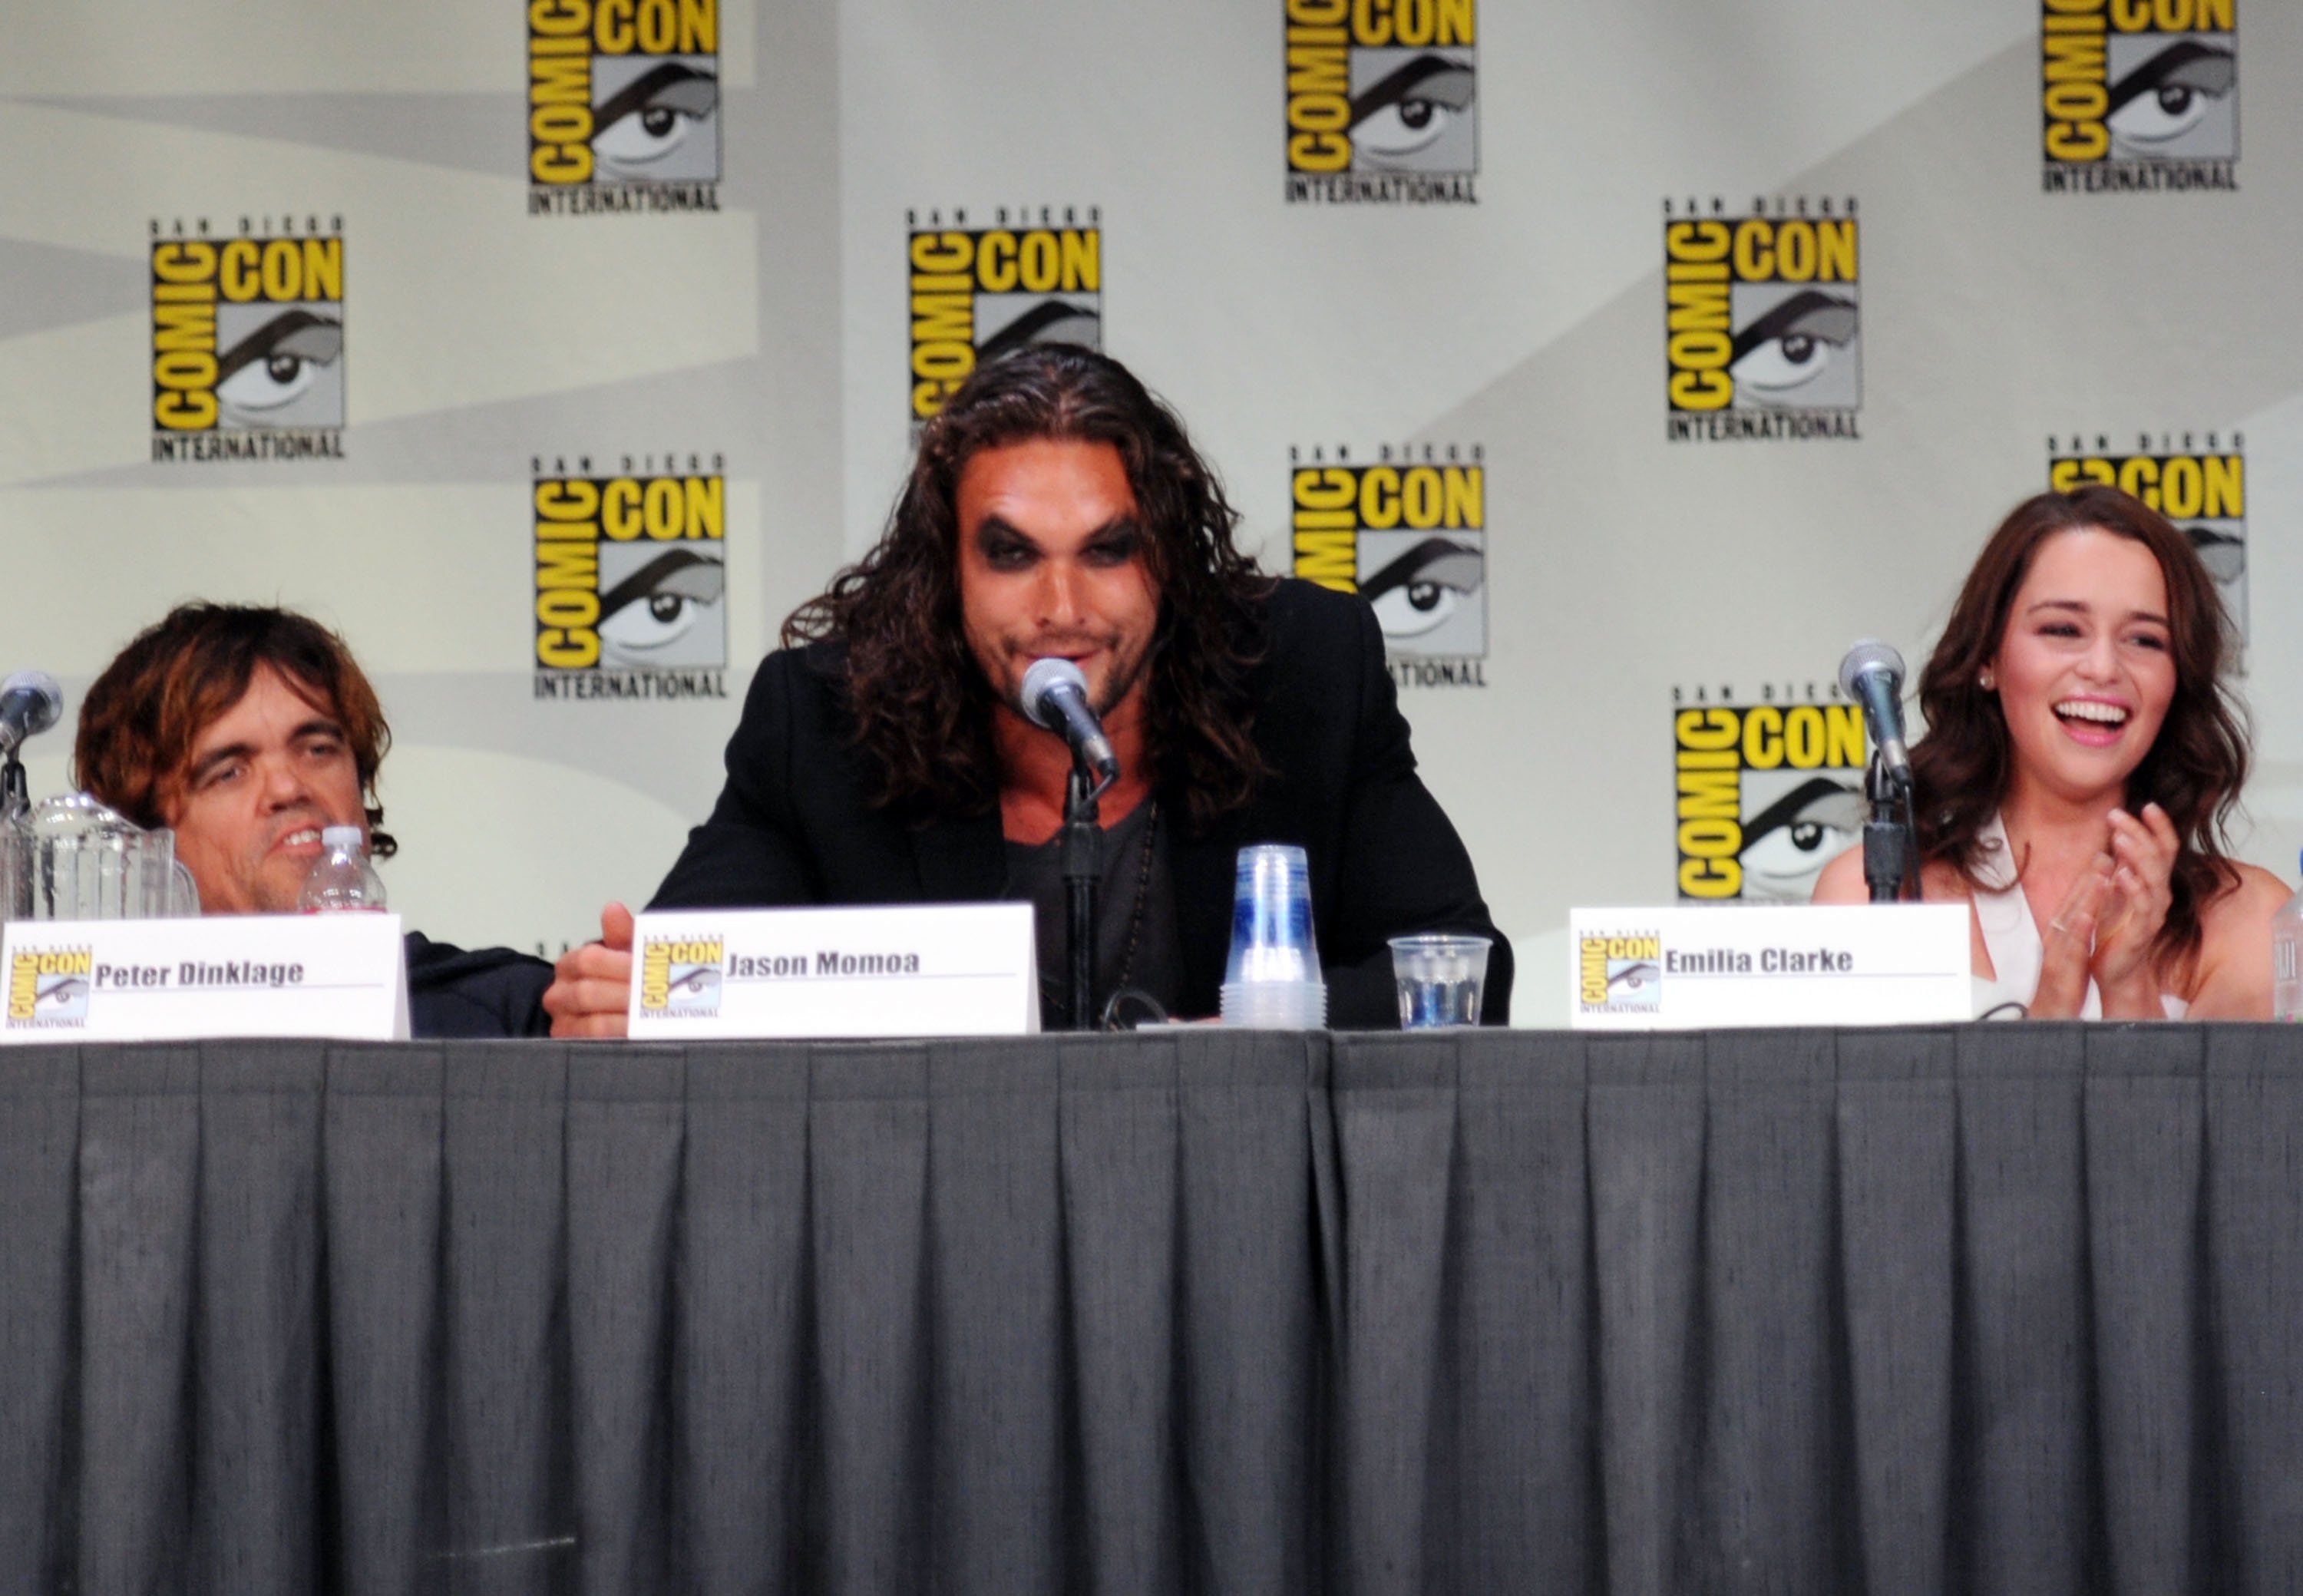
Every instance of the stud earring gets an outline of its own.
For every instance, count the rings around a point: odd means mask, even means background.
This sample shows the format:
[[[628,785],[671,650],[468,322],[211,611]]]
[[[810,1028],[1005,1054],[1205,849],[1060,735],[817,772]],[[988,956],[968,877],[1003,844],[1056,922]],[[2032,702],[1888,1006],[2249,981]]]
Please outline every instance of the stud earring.
[[[1995,677],[1991,670],[1986,669],[1979,673],[1978,684],[1982,690],[1988,692],[1995,689]]]

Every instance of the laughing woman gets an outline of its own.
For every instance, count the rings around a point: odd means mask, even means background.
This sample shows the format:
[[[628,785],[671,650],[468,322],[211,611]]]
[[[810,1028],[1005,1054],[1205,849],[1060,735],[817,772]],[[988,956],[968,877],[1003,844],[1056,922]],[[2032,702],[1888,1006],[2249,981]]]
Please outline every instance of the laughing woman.
[[[2093,486],[2025,501],[1992,536],[1970,573],[1919,686],[1928,730],[1911,750],[1923,898],[1970,903],[1978,1017],[2269,1018],[2272,995],[2271,920],[2288,891],[2272,874],[2227,857],[2226,825],[2247,773],[2248,733],[2223,680],[2231,644],[2213,581],[2182,534],[2155,511],[2113,488]],[[1815,902],[1865,900],[1860,848],[1843,854],[1821,874]]]

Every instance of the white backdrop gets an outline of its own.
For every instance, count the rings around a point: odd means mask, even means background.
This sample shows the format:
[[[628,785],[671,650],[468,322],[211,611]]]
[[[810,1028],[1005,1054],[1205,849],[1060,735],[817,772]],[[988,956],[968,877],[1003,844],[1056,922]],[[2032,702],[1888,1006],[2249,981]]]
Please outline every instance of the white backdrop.
[[[387,868],[395,904],[435,937],[546,948],[587,934],[603,897],[645,898],[717,789],[719,747],[779,620],[877,534],[910,444],[915,232],[1093,230],[1098,280],[1046,295],[1177,404],[1227,481],[1268,565],[1289,567],[1295,469],[1455,459],[1482,469],[1480,522],[1430,528],[1451,562],[1402,595],[1480,613],[1398,646],[1427,659],[1402,690],[1428,779],[1462,829],[1525,969],[1520,1018],[1558,1024],[1570,904],[1666,900],[1679,890],[1672,717],[1680,708],[1827,703],[1836,660],[1856,635],[1889,638],[1918,665],[1981,537],[2067,455],[2239,456],[2244,503],[2209,528],[2243,538],[2258,761],[2243,853],[2291,878],[2303,832],[2302,647],[2279,622],[2303,581],[2292,539],[2303,439],[2290,264],[2299,250],[2299,16],[2257,3],[2231,18],[2164,0],[2211,64],[2120,99],[2119,80],[2180,39],[2120,31],[2136,0],[2054,11],[2111,30],[2100,70],[2081,49],[2057,104],[2105,108],[2117,192],[2047,172],[2040,9],[1968,0],[1926,7],[1480,0],[1467,34],[1353,58],[1354,182],[1290,186],[1287,1],[1056,9],[1014,1],[849,0],[821,7],[611,2],[583,21],[602,168],[579,200],[530,184],[535,119],[529,63],[578,0],[418,0],[392,8],[97,1],[11,15],[0,55],[0,510],[13,578],[0,595],[0,667],[46,667],[75,695],[130,635],[184,596],[288,602],[341,626],[377,679],[398,735],[383,791],[404,853]],[[342,415],[269,432],[333,440],[341,459],[155,460],[154,244],[240,236],[342,238],[343,296],[305,308],[341,323]],[[721,478],[725,526],[653,589],[656,612],[688,628],[667,667],[538,697],[535,494],[539,479]],[[1734,289],[1734,330],[1801,291],[1832,300],[1742,366],[1731,416],[1859,436],[1670,438],[1666,224],[1826,214],[1859,227],[1854,279]],[[1298,0],[1297,126],[1319,122],[1320,28],[1415,30],[1431,7]],[[653,541],[606,535],[593,593],[639,570]],[[1361,578],[1418,544],[1393,528],[1360,542]],[[32,765],[36,790],[62,788],[64,737],[50,735]],[[975,336],[1034,301],[985,292]],[[616,56],[619,23],[666,47]],[[301,375],[279,353],[249,381]]]

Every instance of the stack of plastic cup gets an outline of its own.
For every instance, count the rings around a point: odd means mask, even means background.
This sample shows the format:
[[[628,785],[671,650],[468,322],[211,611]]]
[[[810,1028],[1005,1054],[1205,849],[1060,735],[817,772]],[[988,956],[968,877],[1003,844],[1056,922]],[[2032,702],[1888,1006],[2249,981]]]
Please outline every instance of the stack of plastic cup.
[[[1262,843],[1243,849],[1238,854],[1232,945],[1219,998],[1223,1024],[1253,1028],[1319,1029],[1326,1023],[1327,994],[1312,929],[1306,855],[1301,847]]]

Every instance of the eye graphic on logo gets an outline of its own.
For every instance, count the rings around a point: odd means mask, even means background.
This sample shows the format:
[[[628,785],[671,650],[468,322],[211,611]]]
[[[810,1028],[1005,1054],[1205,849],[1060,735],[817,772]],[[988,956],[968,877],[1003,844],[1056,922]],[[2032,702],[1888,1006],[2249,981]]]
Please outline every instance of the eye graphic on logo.
[[[279,409],[299,398],[311,385],[320,368],[333,363],[342,350],[342,322],[299,308],[289,310],[260,325],[219,356],[216,393],[223,404],[234,411],[260,413]]]
[[[721,984],[721,973],[717,966],[699,965],[689,968],[671,980],[667,990],[671,1001],[696,1002],[708,998],[716,992]]]
[[[83,998],[89,990],[88,980],[80,976],[54,977],[49,984],[41,985],[37,992],[36,1004],[59,1008],[68,1007]]]
[[[1351,135],[1354,150],[1379,162],[1411,156],[1434,144],[1472,104],[1477,91],[1473,67],[1434,55],[1423,55],[1410,60],[1353,97]]]
[[[1853,302],[1810,289],[1790,297],[1752,322],[1734,337],[1730,368],[1739,390],[1750,390],[1762,401],[1793,394],[1817,379],[1833,365],[1834,356],[1852,341],[1857,330],[1858,310]]]
[[[2215,582],[2226,584],[2235,581],[2245,573],[2247,564],[2245,540],[2213,528],[2193,525],[2184,527],[2182,530],[2211,577]]]
[[[1826,777],[1813,777],[1793,788],[1745,823],[1742,859],[1745,871],[1745,898],[1806,901],[1824,865],[1860,839],[1865,817],[1863,799],[1854,789]]]
[[[1652,962],[1641,961],[1630,964],[1621,970],[1613,972],[1607,976],[1607,984],[1612,989],[1618,987],[1633,991],[1639,990],[1660,975],[1659,967]]]
[[[1379,569],[1360,586],[1362,595],[1374,610],[1384,634],[1393,638],[1414,637],[1432,630],[1450,618],[1465,598],[1478,590],[1483,578],[1484,557],[1479,549],[1442,537],[1425,538]]]
[[[716,111],[718,94],[716,76],[680,63],[670,61],[645,72],[595,106],[593,147],[601,159],[618,168],[643,168],[665,159],[683,145],[696,128]]]
[[[2229,93],[2236,83],[2236,59],[2230,50],[2186,39],[2163,49],[2110,86],[2110,114],[2105,120],[2116,143],[2147,155],[2192,131],[2206,116],[2215,102]]]
[[[606,654],[642,658],[670,647],[690,631],[707,607],[719,602],[724,590],[724,569],[719,561],[680,547],[666,551],[603,593],[599,633]]]
[[[1033,307],[984,339],[978,350],[978,363],[985,366],[1027,345],[1052,342],[1077,343],[1089,348],[1100,347],[1100,314],[1094,307],[1076,305],[1059,299],[1049,299]]]

